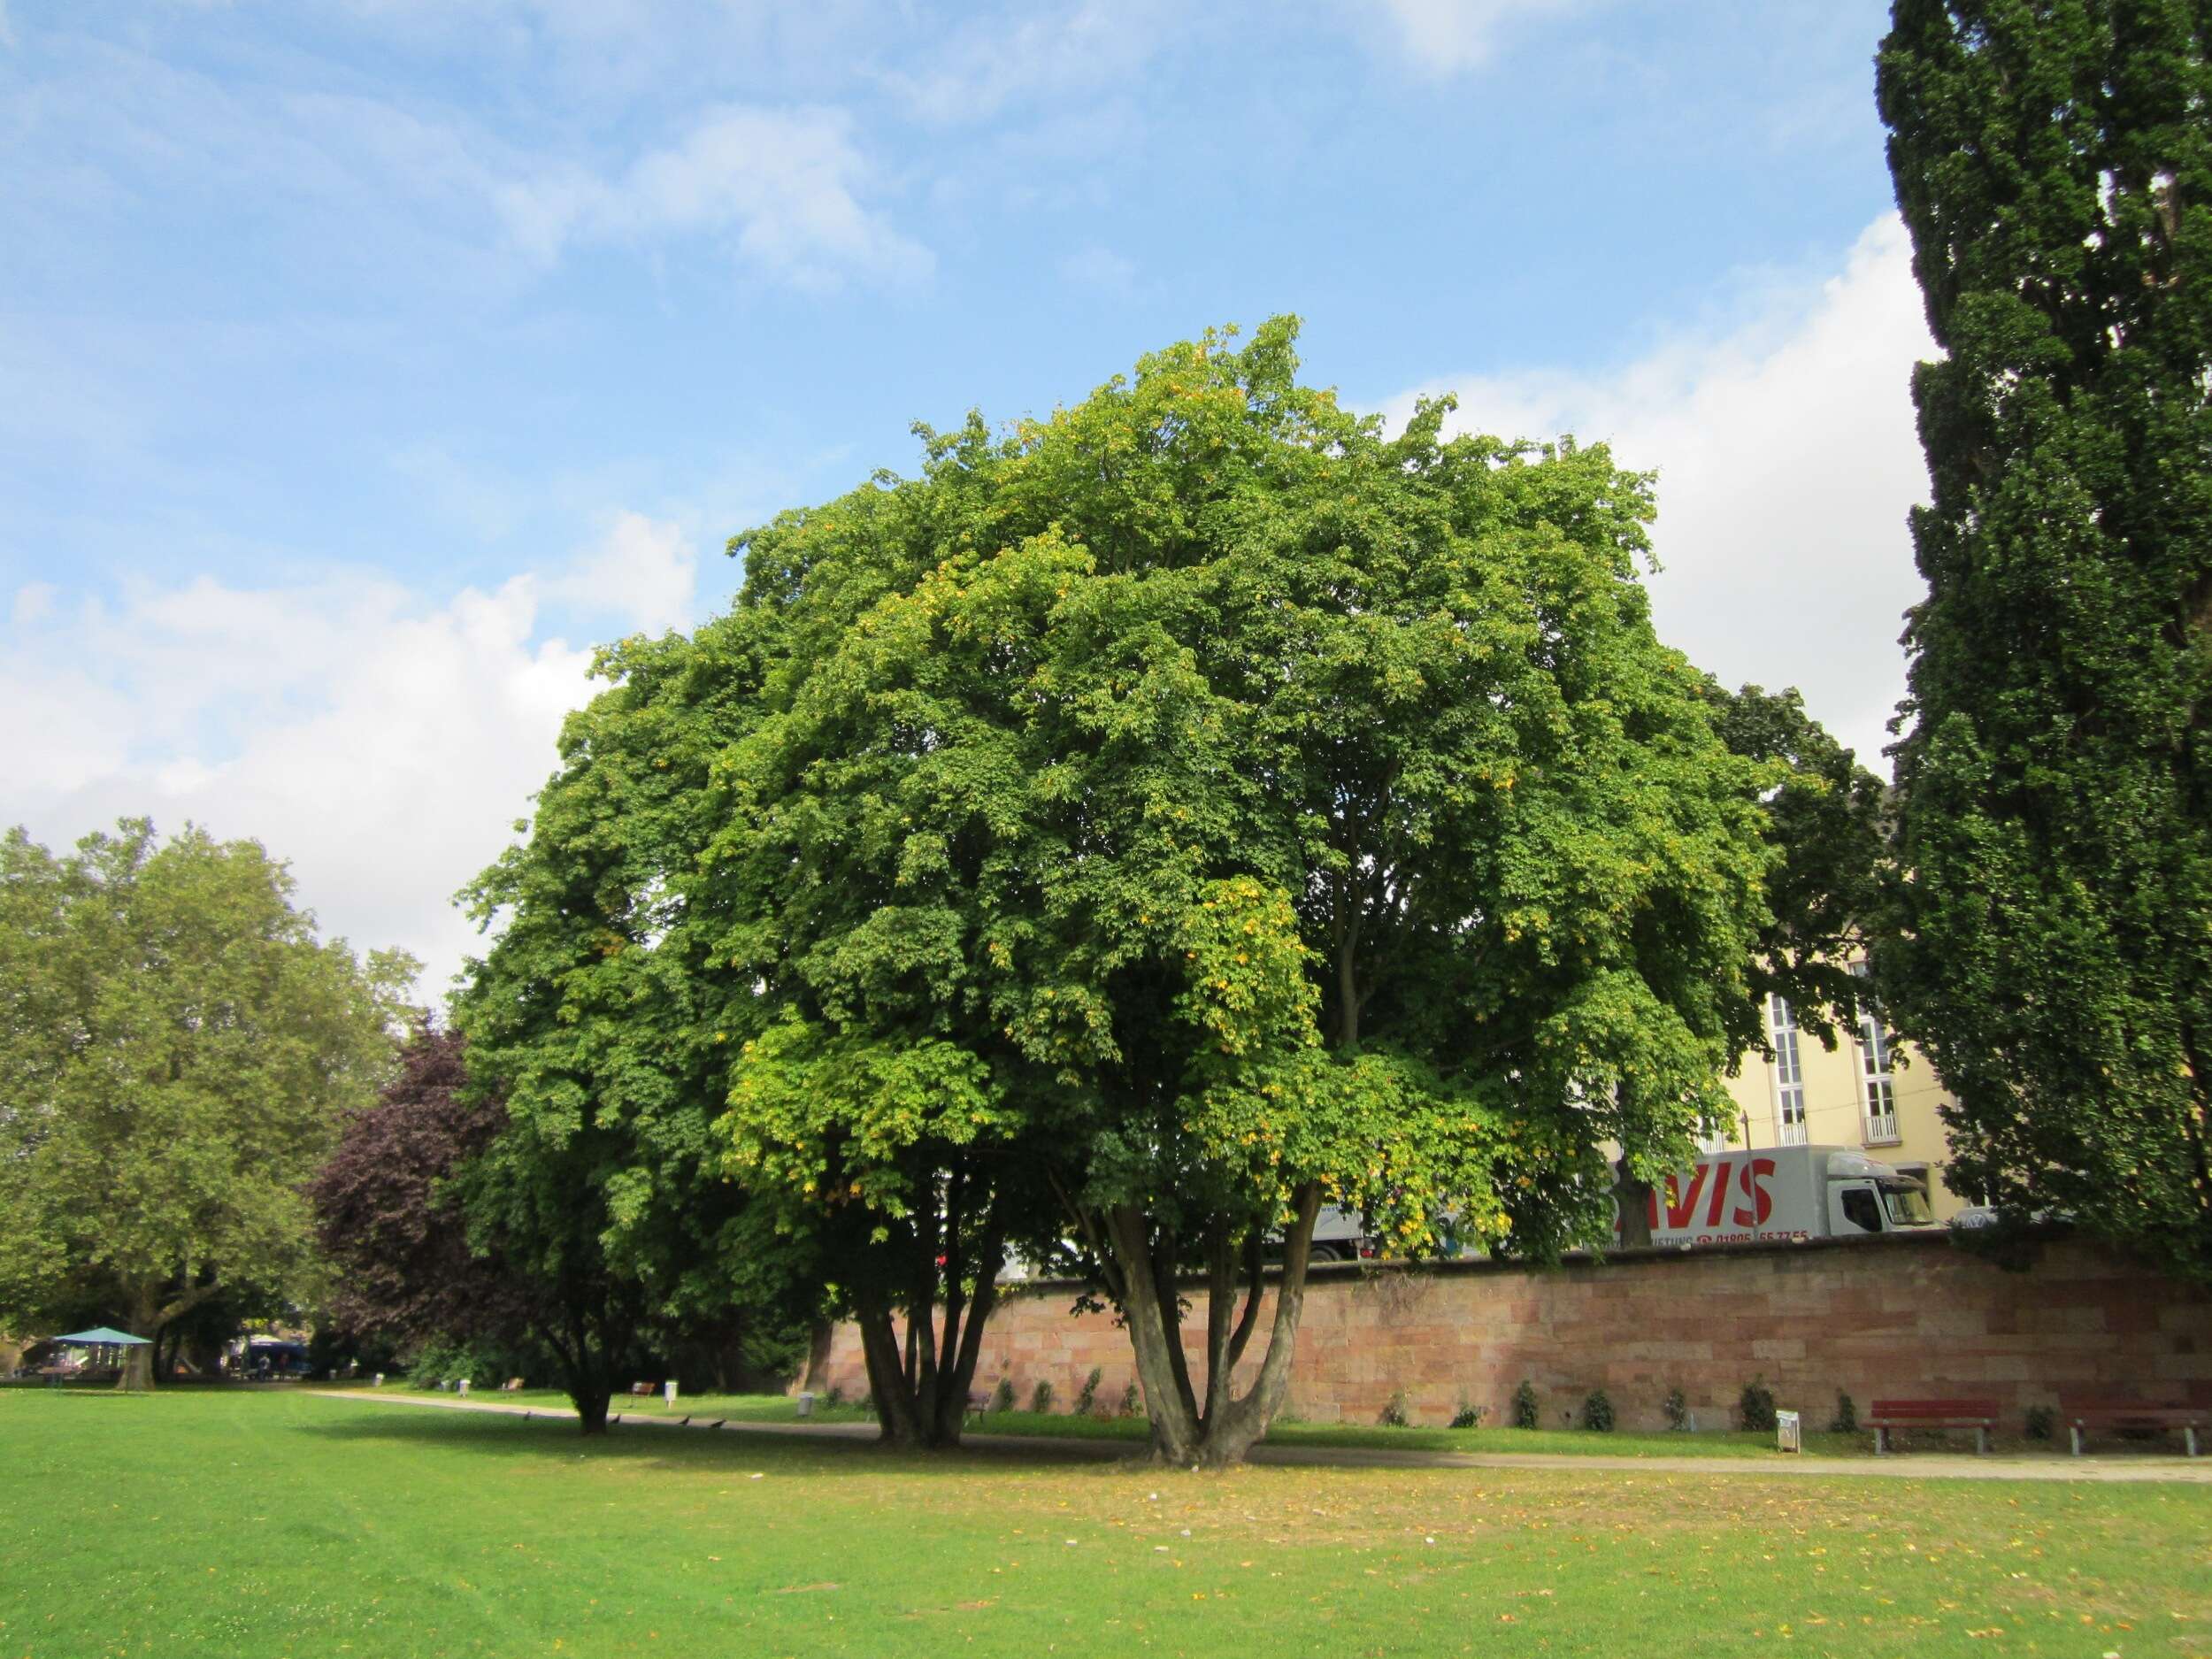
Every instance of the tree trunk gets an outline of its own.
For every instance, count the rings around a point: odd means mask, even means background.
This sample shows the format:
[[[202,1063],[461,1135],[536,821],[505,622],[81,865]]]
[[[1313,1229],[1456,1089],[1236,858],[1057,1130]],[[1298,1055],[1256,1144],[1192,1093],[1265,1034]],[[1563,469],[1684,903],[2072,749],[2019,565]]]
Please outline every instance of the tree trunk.
[[[887,1303],[868,1302],[856,1307],[855,1321],[860,1333],[872,1399],[879,1418],[882,1442],[908,1448],[921,1443],[921,1426],[916,1420],[912,1396],[901,1358],[898,1339],[893,1333],[891,1311]]]
[[[801,1389],[818,1394],[824,1391],[835,1326],[831,1320],[817,1319],[810,1325],[808,1353],[800,1385]]]
[[[580,1432],[587,1436],[607,1434],[612,1389],[602,1383],[573,1385],[569,1393],[579,1416]]]
[[[1155,1458],[1188,1467],[1220,1468],[1241,1462],[1271,1425],[1286,1391],[1320,1198],[1319,1186],[1309,1183],[1296,1192],[1297,1213],[1286,1238],[1268,1348],[1254,1385],[1240,1398],[1233,1391],[1232,1373],[1252,1330],[1257,1301],[1248,1302],[1245,1317],[1231,1322],[1225,1303],[1234,1280],[1225,1270],[1226,1242],[1217,1240],[1210,1295],[1225,1305],[1210,1309],[1207,1402],[1202,1410],[1194,1395],[1183,1355],[1171,1263],[1156,1256],[1145,1216],[1133,1207],[1117,1208],[1105,1219],[1125,1288],[1124,1309],[1151,1425]],[[1248,1257],[1256,1293],[1260,1268],[1256,1252]]]
[[[910,1310],[904,1343],[894,1330],[892,1310],[887,1302],[856,1306],[855,1315],[884,1443],[922,1449],[951,1449],[960,1445],[984,1325],[997,1299],[995,1278],[984,1278],[971,1302],[949,1304],[942,1311],[941,1351],[932,1340],[938,1333]]]
[[[158,1286],[141,1286],[131,1297],[130,1316],[134,1328],[129,1334],[150,1336],[147,1345],[126,1348],[115,1387],[121,1392],[151,1392],[155,1386],[154,1354],[162,1325]]]
[[[1651,1214],[1654,1194],[1652,1184],[1632,1175],[1625,1157],[1617,1164],[1617,1180],[1614,1193],[1620,1219],[1620,1243],[1623,1248],[1649,1248],[1651,1244]]]

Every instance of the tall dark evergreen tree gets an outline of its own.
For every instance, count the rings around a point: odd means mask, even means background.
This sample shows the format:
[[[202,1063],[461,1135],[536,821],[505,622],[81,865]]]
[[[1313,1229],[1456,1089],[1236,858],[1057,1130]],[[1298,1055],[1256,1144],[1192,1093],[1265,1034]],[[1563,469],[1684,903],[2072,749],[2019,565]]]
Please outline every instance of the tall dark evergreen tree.
[[[2212,81],[2206,0],[1897,0],[1878,71],[1892,168],[1941,361],[1920,365],[1914,387],[1934,495],[1912,525],[1929,597],[1909,618],[1910,685],[1899,758],[1898,937],[1877,954],[1893,1023],[1924,1048],[1960,1104],[1951,1117],[1955,1182],[2021,1214],[2056,1208],[2197,1278],[2212,1277],[2212,1189],[2206,1116],[2212,1072],[2212,729],[2208,729],[2212,573]]]

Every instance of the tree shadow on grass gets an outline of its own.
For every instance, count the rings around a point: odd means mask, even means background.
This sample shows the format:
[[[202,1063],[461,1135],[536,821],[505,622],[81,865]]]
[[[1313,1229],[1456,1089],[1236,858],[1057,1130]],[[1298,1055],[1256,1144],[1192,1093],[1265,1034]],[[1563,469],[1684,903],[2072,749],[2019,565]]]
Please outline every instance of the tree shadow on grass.
[[[334,1440],[373,1441],[440,1449],[462,1449],[491,1458],[570,1462],[579,1457],[632,1466],[744,1472],[765,1469],[818,1477],[878,1478],[887,1472],[956,1475],[1043,1467],[1123,1471],[1142,1461],[1142,1443],[1039,1438],[1013,1446],[966,1447],[942,1452],[918,1452],[888,1448],[871,1437],[802,1435],[732,1424],[722,1429],[673,1427],[636,1423],[614,1425],[605,1436],[583,1436],[572,1421],[551,1415],[529,1418],[501,1413],[383,1407],[332,1415],[328,1421],[303,1423],[301,1432]]]

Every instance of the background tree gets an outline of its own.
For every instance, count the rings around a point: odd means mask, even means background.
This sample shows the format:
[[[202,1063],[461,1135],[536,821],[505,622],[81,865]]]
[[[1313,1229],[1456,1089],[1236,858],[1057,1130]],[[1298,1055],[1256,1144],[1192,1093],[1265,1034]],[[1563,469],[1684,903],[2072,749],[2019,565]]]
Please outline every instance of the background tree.
[[[315,1273],[311,1217],[301,1188],[334,1145],[345,1110],[369,1099],[392,1064],[388,1022],[413,964],[391,955],[358,963],[342,941],[318,942],[311,917],[291,907],[291,878],[254,842],[219,842],[192,828],[162,845],[147,820],[124,820],[115,835],[94,834],[58,858],[17,830],[0,841],[0,1318],[31,1325],[58,1299],[94,1288],[111,1300],[134,1333],[157,1338],[171,1321],[223,1294],[307,1294]],[[129,1384],[150,1382],[149,1349],[136,1349]]]
[[[1898,0],[1878,65],[1891,165],[1940,361],[1918,365],[1913,385],[1933,495],[1911,525],[1929,596],[1909,617],[1910,682],[1898,757],[1898,938],[1876,956],[1890,1019],[1925,1050],[1959,1104],[1949,1118],[1952,1184],[2020,1215],[2055,1209],[2198,1278],[2212,1275],[2212,1170],[2208,1170],[2208,1089],[2212,1082],[2212,724],[2207,723],[2212,589],[2212,76],[2203,6],[2176,0]]]
[[[308,1187],[319,1245],[333,1271],[323,1311],[336,1329],[354,1336],[383,1340],[406,1351],[439,1338],[514,1344],[549,1319],[549,1303],[543,1292],[496,1255],[473,1249],[454,1178],[465,1164],[485,1153],[508,1123],[501,1102],[469,1088],[462,1038],[424,1020],[402,1048],[397,1073],[373,1102],[349,1116],[335,1151]]]
[[[1766,835],[1777,856],[1765,883],[1768,919],[1761,927],[1751,980],[1755,1002],[1777,993],[1790,1001],[1801,1027],[1833,1049],[1840,1032],[1854,1025],[1863,983],[1850,967],[1879,932],[1886,913],[1880,873],[1887,855],[1886,791],[1881,782],[1809,714],[1794,687],[1776,694],[1748,685],[1731,694],[1709,680],[1705,688],[1717,733],[1734,754],[1786,769],[1764,799]]]
[[[603,1427],[609,1398],[649,1340],[659,1346],[749,1323],[768,1337],[803,1322],[812,1304],[792,1250],[726,1178],[712,1122],[725,1108],[727,1033],[712,1025],[718,982],[728,971],[700,954],[680,885],[706,840],[707,767],[744,712],[748,677],[711,629],[699,639],[629,640],[601,654],[596,671],[614,683],[565,726],[562,765],[542,790],[527,833],[466,895],[480,921],[498,932],[455,998],[455,1021],[466,1038],[472,1087],[503,1099],[507,1126],[458,1176],[474,1242],[548,1291],[558,1310],[538,1331],[558,1355],[588,1432]]]
[[[1233,1461],[1265,1431],[1286,1386],[1315,1215],[1332,1198],[1364,1208],[1400,1248],[1425,1248],[1448,1216],[1491,1238],[1521,1222],[1538,1256],[1605,1225],[1605,1141],[1666,1164],[1726,1105],[1719,1073],[1757,1035],[1747,972],[1774,858],[1759,797],[1784,772],[1732,755],[1716,736],[1699,674],[1654,640],[1636,572],[1649,495],[1601,449],[1549,452],[1439,434],[1448,404],[1425,405],[1395,438],[1296,381],[1293,325],[1279,320],[1239,350],[1217,336],[1157,354],[1079,406],[994,442],[979,424],[931,442],[924,479],[879,485],[752,534],[741,611],[760,618],[769,713],[720,769],[729,806],[695,892],[751,987],[731,1119],[741,1171],[778,1168],[825,1211],[897,1216],[942,1214],[944,1186],[824,1180],[820,1155],[968,1140],[1011,1189],[1049,1187],[1131,1331],[1158,1452],[1178,1461]],[[1180,1340],[1179,1275],[1190,1269],[1210,1284],[1210,1325],[1195,1366]],[[1284,1260],[1256,1373],[1240,1394],[1233,1373],[1263,1326],[1262,1263],[1278,1230]]]
[[[1854,1024],[1864,985],[1851,965],[1865,951],[1886,915],[1878,875],[1885,856],[1885,793],[1879,780],[1806,712],[1795,688],[1770,694],[1754,685],[1730,692],[1709,677],[1702,688],[1717,734],[1733,754],[1786,769],[1763,799],[1765,835],[1775,855],[1766,882],[1767,921],[1761,926],[1748,978],[1757,1017],[1755,1051],[1772,1056],[1763,1010],[1770,996],[1788,1000],[1801,1028],[1833,1050],[1839,1032]],[[1616,1194],[1624,1246],[1649,1247],[1652,1183],[1623,1158]]]

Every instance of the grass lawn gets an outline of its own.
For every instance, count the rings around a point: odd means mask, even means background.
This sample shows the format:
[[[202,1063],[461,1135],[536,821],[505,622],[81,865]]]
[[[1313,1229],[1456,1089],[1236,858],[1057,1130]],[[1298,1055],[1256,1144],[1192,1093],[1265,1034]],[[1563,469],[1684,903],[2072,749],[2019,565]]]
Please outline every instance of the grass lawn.
[[[2183,1655],[2212,1652],[2212,1486],[1730,1478],[1622,1472],[1263,1469],[1202,1478],[1118,1464],[1031,1465],[1010,1455],[899,1456],[864,1443],[621,1432],[595,1444],[557,1423],[320,1399],[301,1391],[167,1393],[150,1399],[27,1391],[0,1394],[0,1472],[12,1502],[0,1538],[0,1657],[90,1659],[94,1655],[780,1655],[955,1651],[979,1655],[1617,1655],[1647,1649],[1702,1655]]]

